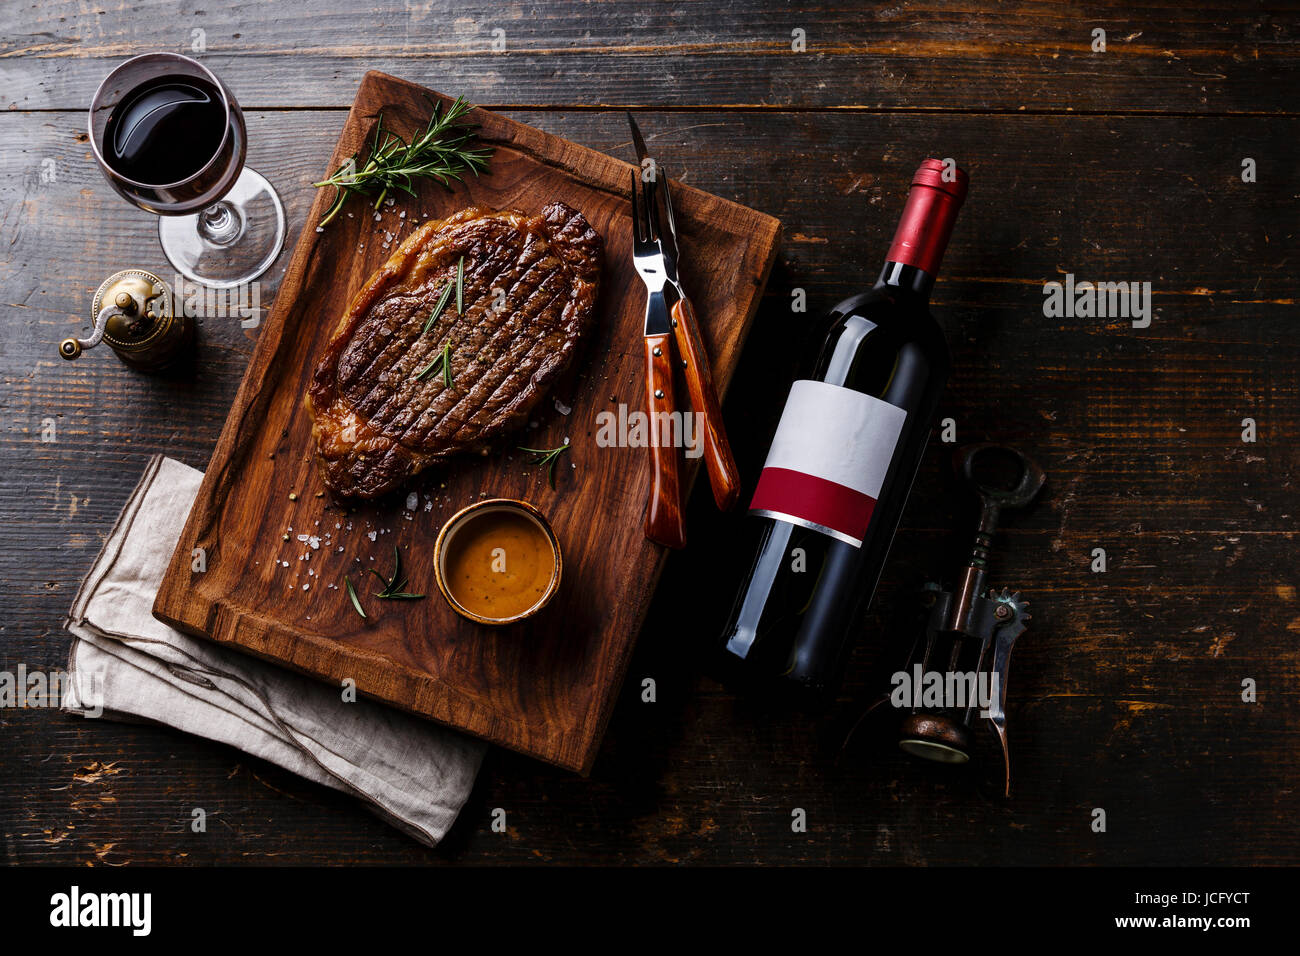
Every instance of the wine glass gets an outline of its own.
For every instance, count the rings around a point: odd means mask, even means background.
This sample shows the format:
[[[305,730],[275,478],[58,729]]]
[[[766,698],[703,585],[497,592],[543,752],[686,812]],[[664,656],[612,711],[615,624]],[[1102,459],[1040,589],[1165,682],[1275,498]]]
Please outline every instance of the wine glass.
[[[252,281],[269,267],[281,251],[286,227],[282,203],[267,179],[245,166],[246,130],[243,115],[233,95],[210,70],[189,57],[171,53],[147,53],[123,62],[106,77],[95,93],[89,112],[89,137],[94,154],[111,186],[128,201],[159,216],[159,234],[164,253],[179,273],[208,287],[227,288]]]

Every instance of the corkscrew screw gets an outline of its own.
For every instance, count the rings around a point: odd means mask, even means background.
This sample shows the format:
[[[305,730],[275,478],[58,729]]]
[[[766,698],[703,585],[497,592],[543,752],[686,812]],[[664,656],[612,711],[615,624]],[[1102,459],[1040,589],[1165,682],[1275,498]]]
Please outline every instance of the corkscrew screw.
[[[921,594],[927,622],[908,655],[905,670],[896,675],[895,691],[874,701],[863,718],[881,706],[907,696],[899,741],[900,749],[919,757],[945,763],[965,764],[973,753],[971,729],[977,716],[986,718],[1000,742],[1005,768],[1005,794],[1010,795],[1010,759],[1007,732],[1006,701],[1011,653],[1030,616],[1021,593],[988,588],[987,578],[997,524],[1003,511],[1023,509],[1033,502],[1047,480],[1042,467],[1014,447],[982,442],[958,449],[953,462],[957,476],[972,488],[982,506],[970,554],[962,568],[959,587],[951,591],[936,583],[926,583]],[[991,453],[1009,457],[1019,465],[1018,477],[1011,487],[1000,488],[976,478],[975,460]],[[897,695],[898,688],[905,685],[913,693]]]

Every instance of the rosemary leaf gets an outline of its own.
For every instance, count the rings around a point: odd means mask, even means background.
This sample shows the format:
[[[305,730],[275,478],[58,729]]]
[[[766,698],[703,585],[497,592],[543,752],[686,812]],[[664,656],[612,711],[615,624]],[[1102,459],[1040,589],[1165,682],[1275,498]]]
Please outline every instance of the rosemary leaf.
[[[449,343],[444,343],[442,371],[444,380],[444,388],[451,388],[454,384],[452,376],[451,364],[452,358],[451,347]]]
[[[456,286],[456,307],[457,315],[463,314],[463,293],[464,271],[464,256],[462,255],[459,260],[458,264]]]
[[[433,310],[421,330],[422,335],[426,333],[442,312],[449,298],[452,291],[452,287],[449,283],[443,290]],[[458,290],[458,303],[459,301],[459,287]]]
[[[534,463],[548,466],[548,482],[553,491],[556,487],[554,473],[555,465],[560,455],[570,448],[568,441],[563,444],[551,449],[536,449],[519,446],[519,450],[527,452],[535,456]]]
[[[345,576],[346,589],[353,606],[362,619],[366,619],[367,616],[360,602],[354,587],[349,578]]]
[[[394,553],[394,568],[392,576],[384,590],[392,591],[404,584],[404,580],[399,581],[402,569],[400,551],[395,543],[393,547]]]
[[[443,360],[443,354],[439,354],[426,365],[425,367],[418,371],[414,377],[416,381],[423,379],[439,362]]]
[[[407,582],[403,574],[399,548],[394,544],[394,570],[391,576],[387,579],[375,569],[367,568],[368,572],[376,576],[384,585],[383,589],[375,593],[375,597],[382,599],[411,600],[424,598],[424,594],[411,593],[404,590]]]

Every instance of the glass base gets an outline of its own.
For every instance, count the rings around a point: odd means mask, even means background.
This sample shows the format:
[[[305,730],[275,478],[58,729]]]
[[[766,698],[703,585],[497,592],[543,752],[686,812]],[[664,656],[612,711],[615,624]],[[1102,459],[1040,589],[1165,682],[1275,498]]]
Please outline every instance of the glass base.
[[[190,280],[212,288],[228,288],[254,280],[265,272],[277,258],[284,243],[286,222],[281,201],[269,182],[257,172],[246,166],[230,191],[217,203],[197,215],[159,217],[159,236],[164,253],[177,271]]]

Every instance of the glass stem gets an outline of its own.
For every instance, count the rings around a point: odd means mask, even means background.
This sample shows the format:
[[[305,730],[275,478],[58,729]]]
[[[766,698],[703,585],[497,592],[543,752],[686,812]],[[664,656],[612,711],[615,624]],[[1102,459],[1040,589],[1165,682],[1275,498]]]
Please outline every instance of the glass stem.
[[[208,207],[199,214],[197,228],[200,235],[205,241],[214,245],[223,246],[231,244],[241,236],[244,230],[244,222],[239,210],[232,204],[223,200]]]

